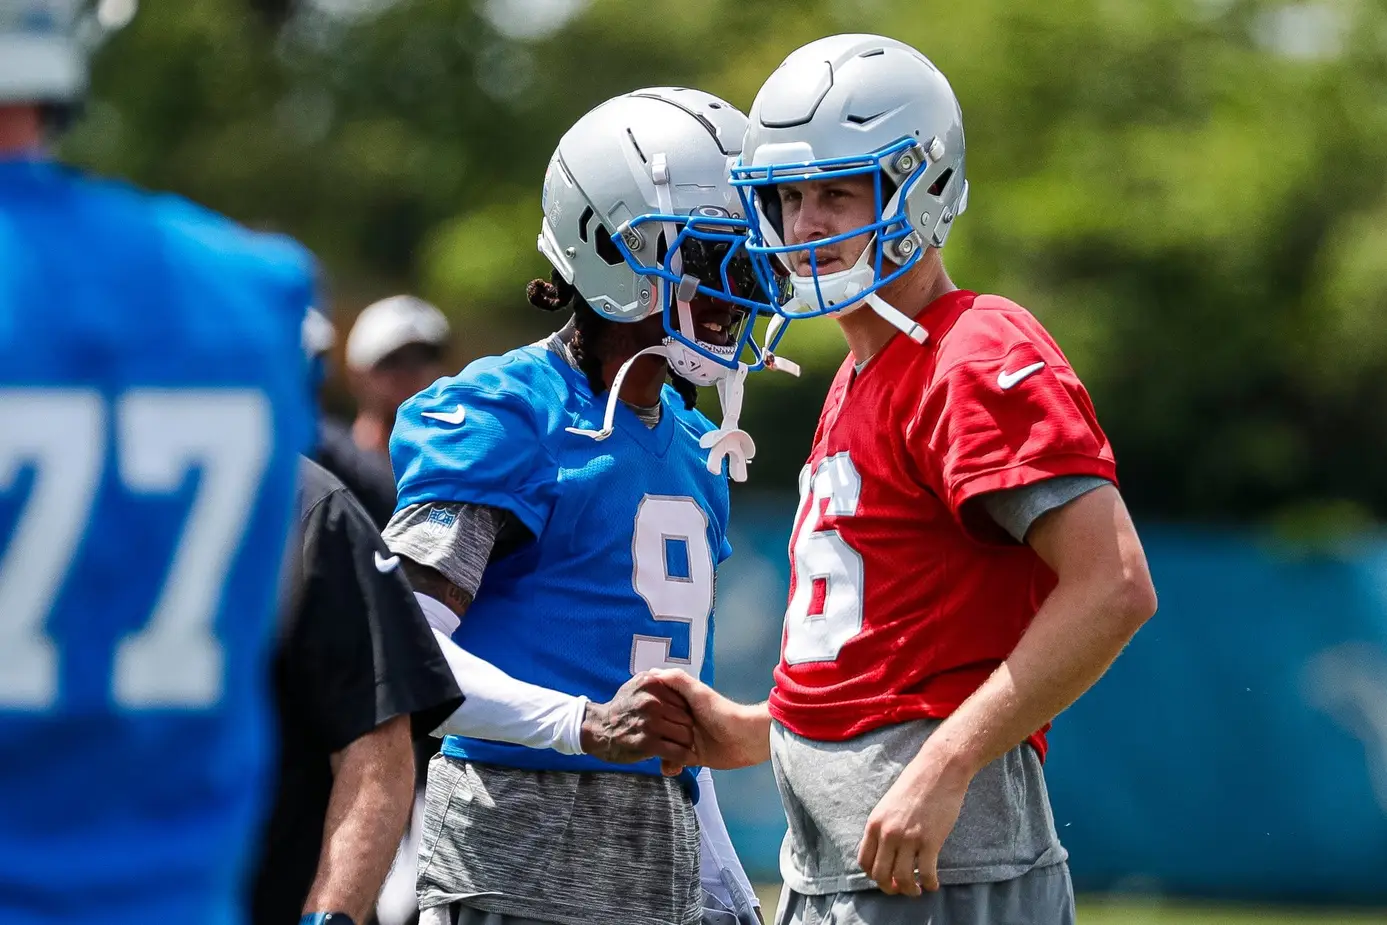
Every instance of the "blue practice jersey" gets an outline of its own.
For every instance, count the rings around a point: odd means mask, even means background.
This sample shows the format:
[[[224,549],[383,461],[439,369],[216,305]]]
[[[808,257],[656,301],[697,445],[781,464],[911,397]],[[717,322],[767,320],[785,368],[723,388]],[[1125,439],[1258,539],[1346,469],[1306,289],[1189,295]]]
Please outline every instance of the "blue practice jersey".
[[[440,380],[400,408],[391,444],[392,462],[399,481],[399,507],[426,502],[466,502],[511,511],[536,539],[488,565],[475,599],[452,638],[462,647],[521,680],[603,702],[636,672],[653,667],[679,667],[712,683],[715,566],[732,553],[727,538],[729,501],[727,475],[709,473],[699,438],[713,427],[699,412],[686,410],[673,388],[664,388],[660,423],[649,429],[626,405],[618,405],[613,433],[601,443],[566,428],[600,429],[606,402],[594,396],[584,376],[542,345],[475,362],[458,376]],[[512,767],[574,771],[597,770],[660,774],[657,760],[618,766],[595,758],[450,735],[442,747],[451,756]]]
[[[267,672],[285,543],[292,520],[298,452],[310,446],[312,419],[300,330],[313,285],[312,261],[297,244],[252,233],[174,197],[153,197],[42,162],[0,161],[0,921],[8,925],[132,925],[237,923],[249,853],[265,805],[270,736]]]

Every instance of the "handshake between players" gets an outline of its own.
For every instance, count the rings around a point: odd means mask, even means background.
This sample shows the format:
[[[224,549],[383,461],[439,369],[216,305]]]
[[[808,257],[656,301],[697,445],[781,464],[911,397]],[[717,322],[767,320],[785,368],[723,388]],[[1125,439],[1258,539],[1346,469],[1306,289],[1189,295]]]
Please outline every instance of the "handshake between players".
[[[725,770],[750,766],[769,760],[769,717],[758,721],[765,707],[738,705],[681,669],[661,668],[642,671],[626,682],[608,703],[588,704],[581,731],[583,752],[616,763],[631,763],[657,757],[666,776],[676,776],[686,768],[697,767]]]

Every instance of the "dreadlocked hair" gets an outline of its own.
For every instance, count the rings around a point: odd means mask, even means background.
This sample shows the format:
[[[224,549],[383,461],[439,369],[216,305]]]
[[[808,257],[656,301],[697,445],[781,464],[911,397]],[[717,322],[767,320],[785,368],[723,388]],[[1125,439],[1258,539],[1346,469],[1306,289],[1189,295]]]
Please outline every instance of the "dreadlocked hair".
[[[576,299],[573,308],[576,334],[569,346],[580,370],[585,375],[594,394],[601,395],[607,388],[602,376],[602,362],[600,358],[601,342],[608,324],[584,299]]]
[[[552,270],[549,281],[534,279],[527,284],[526,293],[530,303],[541,310],[553,312],[572,307],[576,335],[568,346],[580,371],[584,374],[594,394],[602,394],[607,388],[602,375],[601,342],[616,323],[602,317],[591,306],[557,270]],[[695,384],[670,370],[669,377],[671,384],[684,403],[686,410],[691,410],[696,406],[698,391]]]
[[[534,279],[527,284],[526,290],[527,298],[532,305],[542,310],[553,312],[569,307],[576,295],[576,290],[556,269],[551,271],[550,280]]]

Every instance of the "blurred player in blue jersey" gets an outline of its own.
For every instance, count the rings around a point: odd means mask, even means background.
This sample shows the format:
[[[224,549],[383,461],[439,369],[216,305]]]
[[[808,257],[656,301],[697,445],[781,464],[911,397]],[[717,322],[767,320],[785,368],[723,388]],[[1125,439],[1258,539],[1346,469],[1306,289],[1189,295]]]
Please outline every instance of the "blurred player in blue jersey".
[[[728,475],[742,479],[754,446],[737,425],[743,379],[765,356],[748,338],[763,304],[743,249],[745,225],[725,174],[746,127],[746,117],[721,100],[695,90],[653,89],[620,96],[587,114],[562,138],[545,176],[540,249],[553,265],[552,282],[531,282],[530,302],[551,311],[572,306],[573,321],[543,342],[475,362],[458,375],[440,380],[400,408],[391,445],[400,503],[384,537],[401,558],[469,699],[442,728],[450,734],[430,768],[419,862],[421,922],[476,925],[756,922],[755,899],[728,840],[707,772],[665,778],[655,757],[690,765],[690,722],[680,699],[662,692],[645,669],[674,666],[711,681],[715,569],[728,555]],[[698,386],[716,383],[724,404],[720,429],[694,409]]]
[[[0,921],[8,925],[228,925],[239,921],[247,856],[263,808],[268,739],[265,673],[300,451],[309,447],[312,420],[299,332],[314,283],[311,258],[291,241],[257,235],[175,197],[154,197],[60,167],[43,152],[50,130],[81,97],[85,82],[89,5],[55,0],[0,0]]]

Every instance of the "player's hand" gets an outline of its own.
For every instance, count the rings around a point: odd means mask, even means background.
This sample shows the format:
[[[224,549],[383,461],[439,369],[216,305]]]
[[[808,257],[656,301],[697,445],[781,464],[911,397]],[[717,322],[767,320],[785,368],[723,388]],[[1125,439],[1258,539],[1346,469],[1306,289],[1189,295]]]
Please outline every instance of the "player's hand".
[[[869,817],[857,860],[862,869],[885,893],[919,896],[923,890],[935,891],[939,888],[937,868],[939,851],[958,819],[969,784],[969,777],[951,769],[924,750],[908,766],[878,803]]]
[[[719,770],[747,767],[769,760],[769,716],[763,705],[749,706],[736,703],[685,672],[675,669],[655,669],[652,673],[686,702],[693,717],[694,748],[695,758],[688,763]],[[679,769],[665,762],[664,773],[677,773]]]
[[[581,730],[581,743],[584,753],[615,763],[633,763],[657,756],[664,764],[693,765],[694,732],[692,719],[683,699],[666,685],[651,671],[643,671],[634,676],[621,687],[611,701],[602,704],[590,702],[587,706]]]

